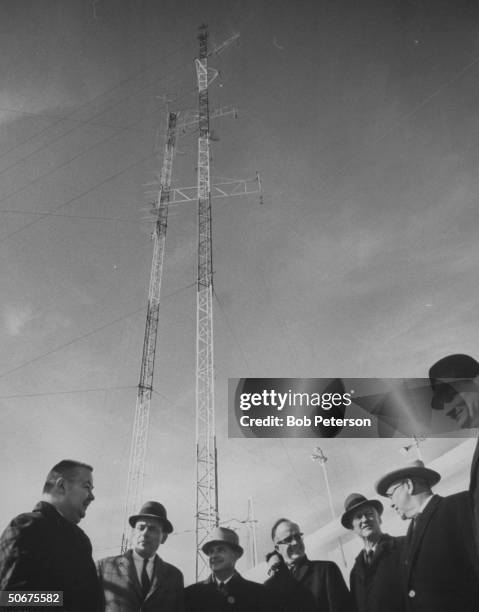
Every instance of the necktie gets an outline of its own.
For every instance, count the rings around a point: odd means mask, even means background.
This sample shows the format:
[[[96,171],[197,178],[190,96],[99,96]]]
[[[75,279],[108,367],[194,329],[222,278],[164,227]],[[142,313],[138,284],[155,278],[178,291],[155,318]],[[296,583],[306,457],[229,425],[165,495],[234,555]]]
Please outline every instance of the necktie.
[[[224,582],[220,582],[218,586],[218,590],[225,596],[227,596],[227,587]]]
[[[417,514],[416,516],[412,518],[409,532],[412,539],[412,537],[417,527],[420,515],[421,514]]]
[[[406,550],[409,552],[412,547],[413,537],[414,539],[414,533],[416,529],[418,521],[419,515],[416,515],[411,521],[406,536]]]
[[[143,559],[143,564],[141,576],[141,583],[144,597],[145,596],[146,596],[150,589],[151,584],[150,581],[147,571],[147,565],[149,560],[147,559]]]
[[[373,561],[374,551],[372,550],[368,550],[365,554],[366,565],[369,566],[371,566]]]

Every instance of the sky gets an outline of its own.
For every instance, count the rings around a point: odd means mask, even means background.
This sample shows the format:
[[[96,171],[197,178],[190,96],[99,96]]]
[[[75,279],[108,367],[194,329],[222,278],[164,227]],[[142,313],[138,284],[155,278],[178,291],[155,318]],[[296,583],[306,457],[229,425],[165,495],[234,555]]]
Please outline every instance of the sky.
[[[7,495],[1,503],[0,524],[35,505],[47,472],[60,458],[71,457],[94,465],[96,499],[81,525],[91,538],[96,558],[118,553],[121,539],[129,450],[140,365],[152,251],[149,195],[162,163],[167,107],[185,116],[197,107],[195,66],[198,26],[208,23],[211,49],[239,32],[239,40],[208,63],[220,73],[209,89],[210,109],[234,105],[239,115],[212,120],[212,180],[253,178],[260,171],[264,195],[213,201],[215,388],[220,518],[238,529],[246,542],[248,498],[253,500],[260,557],[269,550],[269,528],[280,515],[292,516],[310,534],[331,520],[323,472],[310,458],[315,440],[228,439],[227,432],[227,380],[242,377],[425,377],[432,362],[457,351],[477,356],[477,172],[479,121],[479,10],[473,1],[415,0],[316,1],[182,0],[0,0],[2,40],[0,106],[0,255],[2,259],[0,328],[3,350],[0,356],[0,467]],[[164,502],[175,529],[160,554],[183,570],[187,583],[194,579],[195,445],[196,205],[170,206],[145,483],[145,498]],[[405,461],[399,450],[411,441],[396,438],[389,440],[323,440],[320,447],[326,452],[335,512],[340,515],[345,497],[355,488],[370,494],[380,473]],[[173,185],[184,187],[196,184],[196,134],[181,137],[173,166]],[[426,462],[436,460],[462,440],[427,440],[420,446]],[[467,460],[456,485],[467,484]]]

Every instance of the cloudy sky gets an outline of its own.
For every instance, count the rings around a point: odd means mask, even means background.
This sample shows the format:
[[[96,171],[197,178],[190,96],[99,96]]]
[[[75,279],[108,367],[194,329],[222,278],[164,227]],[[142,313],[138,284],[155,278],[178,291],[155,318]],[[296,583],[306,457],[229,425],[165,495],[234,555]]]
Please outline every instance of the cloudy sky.
[[[320,467],[310,461],[313,440],[228,440],[227,435],[227,378],[232,377],[422,377],[433,362],[448,353],[463,352],[477,356],[477,172],[479,125],[479,9],[471,0],[299,0],[42,0],[0,0],[2,53],[0,57],[0,254],[2,259],[0,329],[3,348],[0,358],[1,469],[5,492],[0,511],[0,524],[36,503],[46,471],[60,458],[71,457],[94,464],[97,498],[82,526],[92,539],[96,557],[117,553],[120,544],[129,448],[141,356],[152,248],[147,191],[160,167],[168,98],[172,109],[184,112],[197,106],[194,59],[198,54],[197,27],[208,23],[211,49],[239,31],[239,40],[209,64],[220,72],[210,89],[210,108],[234,104],[239,116],[212,121],[212,179],[262,177],[264,204],[255,196],[213,201],[214,325],[220,514],[234,526],[246,518],[248,497],[254,501],[260,555],[268,551],[268,528],[279,515],[292,515],[310,533],[330,521],[329,506]],[[194,555],[195,469],[194,465],[196,212],[194,203],[170,208],[144,497],[165,503],[176,531],[163,552],[193,580]],[[324,440],[336,513],[353,487],[369,491],[380,472],[405,460],[398,452],[405,440]],[[172,175],[176,186],[195,185],[196,143],[193,134],[180,139]],[[433,460],[458,442],[450,439],[423,443],[424,459]]]

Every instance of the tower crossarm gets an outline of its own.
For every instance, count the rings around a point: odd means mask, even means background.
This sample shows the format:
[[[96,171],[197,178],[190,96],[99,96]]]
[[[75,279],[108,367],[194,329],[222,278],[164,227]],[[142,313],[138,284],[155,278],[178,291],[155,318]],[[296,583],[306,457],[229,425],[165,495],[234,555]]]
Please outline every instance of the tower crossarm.
[[[232,36],[227,39],[222,43],[218,45],[208,53],[208,56],[218,55],[222,53],[224,51],[236,41],[239,39],[240,35],[239,33],[234,33]]]
[[[234,179],[218,182],[210,185],[210,198],[214,199],[218,198],[262,194],[259,173],[256,177],[247,179]],[[170,204],[177,204],[189,202],[195,202],[199,199],[198,190],[198,185],[186,187],[172,187],[171,194]]]
[[[195,112],[185,111],[190,114],[189,118],[188,116],[182,121],[178,123],[178,133],[188,133],[188,128],[197,127],[199,120],[199,113]],[[238,115],[238,110],[232,106],[223,106],[210,111],[210,119],[222,117],[230,115],[234,116],[236,119]]]

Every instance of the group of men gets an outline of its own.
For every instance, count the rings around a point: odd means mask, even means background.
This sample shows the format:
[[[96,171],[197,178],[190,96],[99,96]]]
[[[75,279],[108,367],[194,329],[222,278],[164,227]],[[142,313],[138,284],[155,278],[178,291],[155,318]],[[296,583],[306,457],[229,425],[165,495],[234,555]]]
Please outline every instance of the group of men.
[[[362,539],[363,547],[351,569],[349,590],[336,563],[308,559],[299,525],[286,518],[277,519],[271,532],[274,549],[267,557],[269,577],[263,585],[246,580],[234,568],[243,551],[235,531],[221,526],[213,530],[203,544],[202,551],[208,557],[211,573],[207,580],[184,588],[182,571],[158,557],[157,550],[173,530],[164,505],[154,501],[147,502],[129,521],[133,530],[132,547],[124,554],[103,559],[95,567],[90,540],[78,526],[93,498],[92,466],[67,459],[54,466],[47,476],[41,500],[30,513],[21,514],[12,520],[0,538],[0,591],[62,591],[64,612],[401,612],[479,612],[478,496],[479,450],[473,458],[470,490],[443,497],[433,494],[432,489],[442,476],[419,461],[386,473],[376,484],[376,492],[388,500],[402,519],[410,521],[405,537],[393,537],[381,531],[381,519],[384,507],[380,500],[353,493],[346,498],[341,524]],[[454,355],[440,361],[430,369],[434,409],[443,409],[464,426],[477,426],[479,422],[479,363],[465,355]]]
[[[350,612],[350,594],[335,563],[323,561],[311,562],[306,558],[302,536],[297,525],[286,519],[277,520],[272,532],[276,558],[284,567],[276,567],[265,585],[246,580],[235,569],[236,561],[244,554],[237,533],[229,528],[218,527],[210,533],[202,548],[209,561],[211,575],[207,580],[184,588],[182,571],[158,557],[157,551],[173,530],[164,505],[155,501],[146,502],[138,513],[128,518],[133,531],[131,548],[123,554],[102,559],[95,567],[90,540],[78,525],[93,500],[93,467],[84,463],[65,459],[52,468],[46,479],[41,500],[31,512],[21,514],[12,520],[0,537],[0,590],[10,592],[63,592],[63,612],[271,612],[282,609],[312,611]],[[297,571],[286,592],[283,568],[289,578],[292,565]]]

